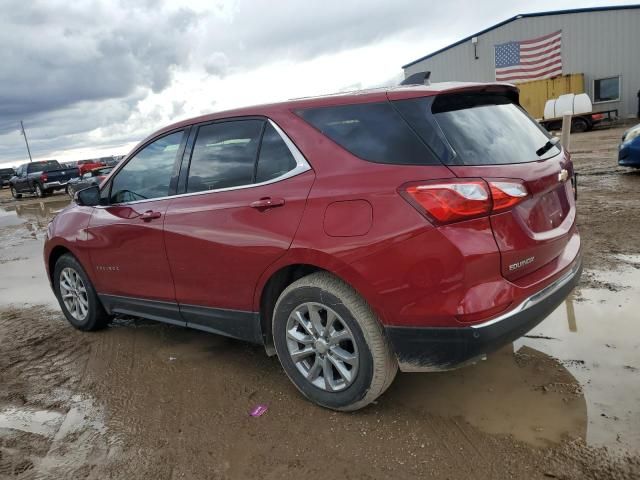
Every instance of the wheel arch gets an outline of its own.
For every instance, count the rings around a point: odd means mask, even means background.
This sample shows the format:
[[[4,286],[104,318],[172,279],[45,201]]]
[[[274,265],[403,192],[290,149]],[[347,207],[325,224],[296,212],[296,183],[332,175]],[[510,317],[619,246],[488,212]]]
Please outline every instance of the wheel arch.
[[[49,254],[47,261],[47,268],[49,280],[50,284],[53,285],[53,277],[55,266],[59,258],[63,255],[67,253],[72,254],[77,260],[77,257],[66,247],[62,245],[58,245],[53,248]]]
[[[380,320],[384,323],[381,309],[377,308],[370,300],[372,297],[366,289],[366,283],[362,277],[347,264],[334,257],[314,251],[313,259],[309,257],[309,251],[301,255],[292,255],[288,261],[282,259],[266,271],[259,280],[254,299],[254,311],[258,311],[265,348],[269,355],[275,355],[272,332],[272,318],[275,305],[280,295],[288,285],[305,276],[315,272],[326,271],[353,287],[370,305]]]

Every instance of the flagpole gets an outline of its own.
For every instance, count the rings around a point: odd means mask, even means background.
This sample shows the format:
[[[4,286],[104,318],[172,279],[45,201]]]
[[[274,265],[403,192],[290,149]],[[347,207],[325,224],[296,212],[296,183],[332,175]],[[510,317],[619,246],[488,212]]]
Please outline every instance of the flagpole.
[[[32,162],[32,158],[28,142],[26,133],[23,125],[23,121],[21,120],[20,120],[21,132],[24,137],[26,146],[28,153],[29,157],[29,161]]]

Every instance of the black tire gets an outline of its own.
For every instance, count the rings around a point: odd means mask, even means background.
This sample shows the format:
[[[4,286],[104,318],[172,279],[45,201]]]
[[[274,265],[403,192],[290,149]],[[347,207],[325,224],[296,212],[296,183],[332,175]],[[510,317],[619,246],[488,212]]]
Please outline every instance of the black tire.
[[[39,183],[36,183],[34,188],[34,192],[35,194],[38,198],[42,198],[46,195]]]
[[[590,123],[586,120],[582,118],[574,118],[573,120],[572,118],[571,128],[571,132],[578,133],[586,132],[590,127]]]
[[[54,292],[58,300],[62,310],[68,321],[76,328],[83,331],[94,331],[104,328],[108,325],[110,318],[104,309],[99,299],[95,290],[84,269],[74,256],[70,254],[64,254],[56,262],[53,275]],[[61,276],[64,269],[71,269],[76,272],[82,281],[86,290],[86,299],[88,302],[88,309],[85,317],[81,319],[76,318],[66,305],[62,298],[61,287]]]
[[[15,190],[15,186],[11,185],[10,188],[11,194],[14,199],[20,199],[22,196],[22,194],[18,193],[16,189]]]
[[[385,336],[379,320],[367,302],[349,285],[327,272],[318,272],[302,278],[291,284],[282,292],[275,306],[273,320],[273,332],[275,348],[285,373],[304,396],[317,404],[327,408],[343,411],[352,411],[365,407],[381,395],[391,384],[397,372],[397,361]],[[287,323],[292,312],[306,304],[324,305],[337,314],[341,323],[350,330],[358,359],[358,367],[355,376],[349,385],[338,391],[329,391],[315,385],[299,370],[291,356],[287,341]]]

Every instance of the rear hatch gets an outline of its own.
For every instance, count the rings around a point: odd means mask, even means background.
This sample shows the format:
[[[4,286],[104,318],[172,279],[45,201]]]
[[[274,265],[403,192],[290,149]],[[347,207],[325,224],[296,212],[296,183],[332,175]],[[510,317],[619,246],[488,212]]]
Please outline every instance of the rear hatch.
[[[493,233],[501,254],[501,267],[504,278],[515,280],[550,263],[562,253],[572,235],[576,213],[572,184],[573,170],[569,156],[551,141],[549,134],[517,104],[517,91],[507,87],[441,94],[436,96],[396,100],[392,102],[407,121],[424,141],[444,154],[439,155],[443,162],[456,176],[485,186],[492,206],[488,206]]]

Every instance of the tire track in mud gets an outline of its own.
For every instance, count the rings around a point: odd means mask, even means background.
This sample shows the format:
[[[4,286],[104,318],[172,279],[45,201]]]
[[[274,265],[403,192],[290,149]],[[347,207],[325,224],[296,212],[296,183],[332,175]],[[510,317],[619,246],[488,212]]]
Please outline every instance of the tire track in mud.
[[[33,478],[256,478],[303,476],[307,478],[498,478],[543,478],[546,472],[569,478],[593,478],[605,471],[628,479],[640,471],[630,459],[619,465],[583,446],[536,449],[506,436],[485,434],[460,417],[434,415],[403,397],[409,389],[432,385],[415,377],[404,377],[401,386],[395,385],[372,407],[349,415],[319,408],[302,399],[283,374],[276,359],[266,357],[260,348],[186,329],[140,321],[120,321],[104,331],[88,334],[75,331],[59,315],[35,308],[0,312],[0,386],[0,409],[10,406],[60,412],[60,422],[53,437],[18,431],[0,432],[0,478],[22,479]],[[246,414],[255,403],[269,403],[269,411],[261,418],[252,418]],[[542,365],[526,362],[513,369],[539,369]],[[106,410],[105,418],[100,418],[98,401]],[[83,428],[74,428],[76,421],[85,422]]]

